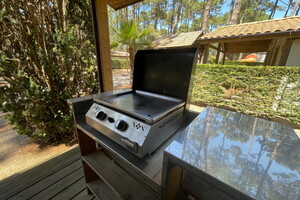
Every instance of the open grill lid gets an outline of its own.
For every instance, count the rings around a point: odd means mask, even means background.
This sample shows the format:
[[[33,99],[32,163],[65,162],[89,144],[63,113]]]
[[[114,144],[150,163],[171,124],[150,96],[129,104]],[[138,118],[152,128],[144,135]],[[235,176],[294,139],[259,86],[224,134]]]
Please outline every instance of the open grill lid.
[[[196,61],[196,48],[185,48],[183,49],[174,49],[152,50],[140,50],[136,53],[135,58],[134,72],[133,79],[133,84],[132,89],[150,92],[168,96],[178,98],[186,102],[188,98],[190,92],[193,79],[192,78],[194,74]]]

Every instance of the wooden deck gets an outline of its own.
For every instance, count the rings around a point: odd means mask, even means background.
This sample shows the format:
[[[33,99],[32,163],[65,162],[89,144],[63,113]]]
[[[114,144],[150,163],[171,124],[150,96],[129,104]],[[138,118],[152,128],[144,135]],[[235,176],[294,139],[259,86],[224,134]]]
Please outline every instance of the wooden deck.
[[[46,199],[66,199],[89,200],[95,199],[95,196],[87,194],[85,182],[82,167],[82,162],[80,158],[79,148],[77,147],[46,162],[22,173],[12,176],[0,182],[0,200],[9,199],[35,199],[39,200]]]

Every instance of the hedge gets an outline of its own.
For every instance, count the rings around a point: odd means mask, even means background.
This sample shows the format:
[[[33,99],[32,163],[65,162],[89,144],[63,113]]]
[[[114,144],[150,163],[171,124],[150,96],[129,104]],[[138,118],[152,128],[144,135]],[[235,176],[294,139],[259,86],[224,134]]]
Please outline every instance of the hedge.
[[[112,59],[112,69],[130,69],[130,63],[129,59]]]
[[[198,104],[212,105],[214,106],[231,108],[239,112],[270,118],[279,118],[287,120],[295,124],[300,124],[300,67],[257,66],[223,65],[198,65],[196,70],[195,81],[193,91],[192,102]]]
[[[226,62],[225,60],[225,65],[239,65],[254,66],[261,66],[264,64],[261,62],[247,62],[237,61],[233,61],[227,60]]]

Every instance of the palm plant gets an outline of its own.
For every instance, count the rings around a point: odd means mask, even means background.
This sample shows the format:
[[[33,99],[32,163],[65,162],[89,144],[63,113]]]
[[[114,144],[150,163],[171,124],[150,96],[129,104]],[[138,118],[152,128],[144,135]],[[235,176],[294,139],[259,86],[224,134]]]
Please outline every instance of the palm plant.
[[[138,49],[147,47],[150,43],[150,38],[148,37],[152,31],[152,28],[148,28],[140,30],[137,24],[132,20],[130,21],[121,21],[119,30],[114,30],[117,34],[119,37],[119,43],[126,45],[128,53],[129,53],[130,64],[131,72],[131,78],[133,74],[134,63],[134,59],[135,53]]]

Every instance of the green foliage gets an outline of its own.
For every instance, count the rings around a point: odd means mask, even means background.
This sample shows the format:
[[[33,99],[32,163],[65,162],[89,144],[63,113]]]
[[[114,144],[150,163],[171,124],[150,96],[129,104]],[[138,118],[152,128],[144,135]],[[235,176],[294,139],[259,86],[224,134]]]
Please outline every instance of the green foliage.
[[[251,114],[256,116],[260,116],[272,118],[279,117],[290,121],[296,124],[300,124],[300,67],[254,66],[220,65],[198,65],[196,72],[192,101],[195,103],[199,103],[216,106],[223,106],[234,109],[241,112]]]
[[[64,13],[64,5],[59,1],[50,3],[46,0],[36,1],[30,0],[25,3],[21,0],[17,0],[13,2],[6,0],[0,3],[2,9],[0,17],[0,26],[1,30],[0,39],[1,43],[0,56],[0,75],[6,82],[5,86],[1,87],[0,94],[0,101],[4,102],[1,108],[4,112],[9,112],[8,117],[10,122],[20,134],[24,134],[44,143],[60,141],[64,139],[69,139],[74,137],[73,123],[69,107],[66,100],[70,98],[97,92],[98,90],[98,85],[95,79],[96,68],[95,70],[94,48],[92,42],[90,22],[86,20],[90,17],[88,12],[81,10],[88,6],[87,1],[77,1],[73,0],[65,1],[66,5],[70,12]]]
[[[246,23],[256,21],[268,20],[269,14],[267,14],[267,11],[271,10],[273,8],[274,4],[274,2],[270,2],[269,0],[253,0],[251,1],[242,1],[241,10],[239,13],[239,17],[238,19],[239,23]]]
[[[130,69],[130,61],[127,59],[112,59],[112,69]]]
[[[225,65],[239,65],[254,66],[263,66],[263,63],[261,62],[249,62],[235,61],[226,60],[225,63]]]
[[[123,21],[120,23],[120,27],[118,30],[114,29],[114,31],[118,34],[119,38],[119,43],[126,45],[129,53],[130,66],[131,70],[131,74],[133,74],[134,62],[134,57],[136,50],[147,46],[150,45],[150,40],[149,36],[153,29],[149,27],[141,30],[138,25],[135,21],[131,20],[132,21]]]
[[[120,27],[117,31],[115,28],[115,31],[118,35],[120,40],[118,41],[122,44],[127,45],[132,48],[135,49],[151,44],[147,40],[147,36],[149,36],[152,31],[152,28],[149,27],[144,29],[140,30],[137,23],[135,21],[131,20],[132,21],[123,21],[120,23]]]

